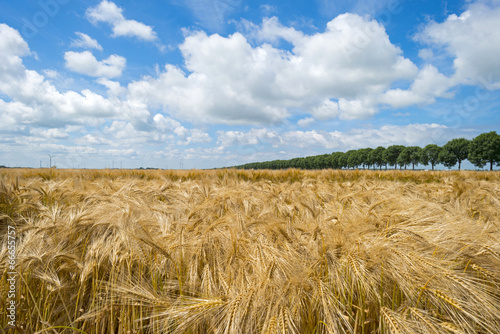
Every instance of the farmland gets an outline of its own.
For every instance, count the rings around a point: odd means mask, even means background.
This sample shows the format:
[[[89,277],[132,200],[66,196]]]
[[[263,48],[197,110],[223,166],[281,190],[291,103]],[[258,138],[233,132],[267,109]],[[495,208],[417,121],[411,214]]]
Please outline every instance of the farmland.
[[[246,170],[178,171],[14,169],[0,171],[0,293],[4,301],[10,290],[8,233],[14,229],[16,238],[15,267],[16,274],[15,296],[17,332],[118,333],[500,333],[500,174],[496,172],[437,172],[331,170],[303,171],[294,169],[282,171]],[[0,323],[7,329],[9,303],[0,304]]]

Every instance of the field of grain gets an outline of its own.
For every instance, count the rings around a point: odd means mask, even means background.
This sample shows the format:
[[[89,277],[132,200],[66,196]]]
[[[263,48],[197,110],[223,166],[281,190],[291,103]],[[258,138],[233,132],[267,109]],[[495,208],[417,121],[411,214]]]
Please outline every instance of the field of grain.
[[[500,333],[500,172],[313,171],[252,171],[230,170],[198,171],[143,171],[1,170],[0,175],[0,301],[1,332],[36,333],[443,333]],[[16,231],[16,329],[7,329],[8,256],[7,237],[9,226]]]

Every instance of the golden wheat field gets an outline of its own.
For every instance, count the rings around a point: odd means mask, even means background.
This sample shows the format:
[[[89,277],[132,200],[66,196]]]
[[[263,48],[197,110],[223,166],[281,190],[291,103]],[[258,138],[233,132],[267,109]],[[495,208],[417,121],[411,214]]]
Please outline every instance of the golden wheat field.
[[[316,171],[253,171],[231,170],[196,171],[70,170],[0,170],[0,268],[2,275],[0,283],[0,320],[2,332],[37,333],[401,333],[500,333],[500,172]],[[8,329],[9,264],[7,234],[14,226],[16,233],[16,329]]]

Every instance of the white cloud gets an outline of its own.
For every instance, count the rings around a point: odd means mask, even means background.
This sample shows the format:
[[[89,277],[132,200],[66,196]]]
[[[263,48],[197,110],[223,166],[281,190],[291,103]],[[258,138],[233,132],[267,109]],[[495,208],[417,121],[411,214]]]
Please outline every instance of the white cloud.
[[[126,88],[122,87],[119,82],[114,81],[104,78],[98,78],[96,81],[100,84],[108,88],[108,96],[110,97],[117,98],[122,96],[126,94]]]
[[[212,139],[209,134],[202,131],[198,129],[188,129],[183,126],[177,121],[161,114],[156,114],[153,118],[156,128],[163,133],[168,133],[173,132],[178,136],[179,140],[177,143],[180,145],[188,145],[194,143],[208,143],[212,141]]]
[[[324,120],[333,119],[337,117],[339,113],[339,104],[336,102],[328,99],[324,101],[323,102],[323,103],[313,108],[312,107],[311,113],[314,118],[320,120]]]
[[[124,57],[116,55],[112,55],[102,61],[98,61],[93,54],[89,51],[77,52],[69,51],[64,54],[65,64],[66,68],[78,73],[88,75],[88,76],[112,78],[121,76],[122,72],[126,65],[126,60]]]
[[[35,128],[30,130],[30,133],[35,136],[39,136],[43,137],[47,139],[67,139],[69,136],[68,132],[63,130],[64,129],[55,128],[45,129]]]
[[[431,50],[433,49],[425,48],[424,49],[420,49],[418,55],[421,59],[425,60],[429,60],[433,58],[434,56],[434,52]]]
[[[89,21],[94,24],[101,22],[105,22],[111,26],[113,32],[112,37],[119,37],[124,36],[131,37],[135,37],[141,40],[153,42],[158,40],[157,34],[152,27],[138,21],[125,19],[122,13],[123,10],[114,3],[109,1],[103,0],[96,6],[87,9],[86,14]]]
[[[35,125],[49,127],[57,127],[84,122],[88,124],[98,124],[101,118],[114,115],[117,110],[110,101],[89,90],[84,90],[79,93],[72,91],[60,92],[42,75],[35,71],[26,69],[20,57],[30,54],[28,46],[17,31],[4,24],[0,24],[0,78],[0,94],[6,95],[10,101],[0,103],[4,121],[11,124],[15,123],[14,129],[21,129],[26,126]],[[51,78],[56,73],[48,71],[47,75]]]
[[[89,36],[86,34],[79,32],[74,33],[80,38],[76,39],[72,39],[70,46],[73,47],[79,48],[92,49],[103,50],[102,46],[96,41],[98,40],[93,39]]]
[[[384,28],[375,21],[352,14],[344,14],[329,22],[325,32],[307,36],[293,28],[283,26],[274,18],[265,20],[254,34],[264,43],[255,47],[239,32],[226,37],[216,34],[208,36],[205,32],[190,33],[180,47],[189,75],[173,65],[166,65],[164,71],[156,78],[148,77],[128,85],[131,98],[148,102],[153,108],[162,107],[177,118],[209,123],[238,124],[277,124],[289,117],[292,111],[312,111],[320,119],[334,118],[337,114],[344,119],[367,118],[377,113],[377,98],[397,80],[412,80],[417,73],[416,65],[402,56],[401,50],[390,42]],[[284,38],[294,45],[291,52],[274,47],[266,42]],[[324,105],[327,100],[339,100],[339,108],[331,101]]]
[[[43,71],[44,75],[49,78],[54,79],[60,77],[60,74],[55,70],[50,69],[46,69],[44,70]]]
[[[500,7],[497,2],[489,4],[483,1],[470,4],[467,10],[459,16],[452,14],[443,23],[431,22],[416,36],[417,40],[438,48],[444,47],[449,54],[455,58],[453,63],[455,71],[453,79],[457,83],[477,85],[487,82],[496,88],[500,88],[500,34],[497,33],[500,29]]]
[[[454,80],[442,74],[432,65],[426,65],[420,72],[408,90],[396,89],[389,90],[381,96],[380,101],[395,108],[401,108],[416,104],[419,105],[427,105],[435,102],[437,97],[442,97],[449,98],[453,97],[453,93],[448,92],[449,89],[455,85]]]
[[[470,4],[467,10],[458,16],[452,13],[443,23],[430,22],[416,35],[415,39],[430,46],[419,51],[419,57],[425,60],[433,61],[435,50],[440,51],[445,50],[447,54],[454,58],[453,63],[454,73],[448,76],[443,75],[434,65],[426,65],[419,72],[409,89],[392,89],[387,91],[380,97],[379,102],[395,108],[400,108],[412,105],[428,105],[435,102],[437,98],[450,98],[454,96],[453,88],[462,85],[473,85],[482,86],[488,90],[500,89],[500,35],[496,32],[500,31],[500,6],[496,3],[490,3],[482,1]]]
[[[297,124],[299,127],[304,128],[308,127],[314,123],[315,123],[315,119],[311,117],[306,117],[308,118],[300,119],[297,123]]]
[[[28,45],[21,36],[18,31],[5,24],[0,23],[0,73],[12,75],[23,69],[22,61],[21,57],[28,55],[30,52]],[[2,86],[8,84],[7,78],[3,78],[0,81],[0,91]]]
[[[283,39],[292,43],[297,44],[302,41],[304,37],[303,33],[291,27],[286,27],[282,25],[279,21],[277,17],[272,17],[270,18],[264,18],[261,27],[256,26],[252,24],[254,31],[255,37],[261,40],[275,43],[279,39]]]

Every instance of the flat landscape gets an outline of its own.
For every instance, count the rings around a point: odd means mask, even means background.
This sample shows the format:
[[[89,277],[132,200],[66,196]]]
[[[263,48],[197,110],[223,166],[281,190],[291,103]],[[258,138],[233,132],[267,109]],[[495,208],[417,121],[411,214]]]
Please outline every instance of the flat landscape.
[[[11,230],[15,236],[15,270],[16,328],[19,333],[373,333],[500,333],[500,172],[324,170],[319,171],[285,170],[281,171],[229,169],[200,171],[6,169],[0,171],[0,293],[3,297],[12,291],[8,236]],[[8,303],[0,303],[0,331],[8,332]]]

